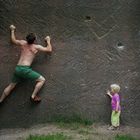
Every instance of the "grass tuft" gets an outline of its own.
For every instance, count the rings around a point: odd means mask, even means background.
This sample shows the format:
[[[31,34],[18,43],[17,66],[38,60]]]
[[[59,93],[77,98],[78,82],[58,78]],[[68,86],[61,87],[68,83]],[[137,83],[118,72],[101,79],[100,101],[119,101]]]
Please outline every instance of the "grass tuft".
[[[139,140],[135,138],[130,135],[116,135],[115,140]]]
[[[57,116],[52,119],[52,122],[61,123],[68,123],[66,124],[70,123],[68,124],[76,123],[81,124],[87,126],[91,125],[94,123],[92,121],[84,118],[81,118],[81,117],[77,115],[74,115],[70,117],[61,116],[57,117]]]
[[[46,135],[31,135],[25,140],[68,140],[71,138],[62,134],[64,133],[58,133],[56,134],[51,134],[44,136]]]

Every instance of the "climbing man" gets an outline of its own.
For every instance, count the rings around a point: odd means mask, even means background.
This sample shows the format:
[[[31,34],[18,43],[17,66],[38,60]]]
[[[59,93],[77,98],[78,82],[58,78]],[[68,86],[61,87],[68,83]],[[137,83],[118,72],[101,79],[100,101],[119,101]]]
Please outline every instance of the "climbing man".
[[[11,40],[13,44],[14,44],[21,49],[20,59],[19,60],[15,69],[15,71],[13,75],[12,81],[4,90],[0,98],[0,102],[1,104],[4,100],[11,92],[15,87],[17,83],[21,81],[21,79],[25,79],[34,80],[36,81],[36,84],[32,94],[30,98],[32,102],[40,102],[41,100],[41,99],[37,94],[44,84],[45,83],[45,79],[43,76],[36,72],[31,69],[31,65],[34,59],[36,54],[38,51],[47,52],[52,52],[52,46],[50,42],[50,40],[51,40],[49,36],[46,36],[45,39],[46,47],[40,46],[42,45],[35,44],[36,37],[34,33],[31,33],[26,36],[26,40],[17,40],[15,36],[15,31],[16,27],[14,25],[10,25]]]

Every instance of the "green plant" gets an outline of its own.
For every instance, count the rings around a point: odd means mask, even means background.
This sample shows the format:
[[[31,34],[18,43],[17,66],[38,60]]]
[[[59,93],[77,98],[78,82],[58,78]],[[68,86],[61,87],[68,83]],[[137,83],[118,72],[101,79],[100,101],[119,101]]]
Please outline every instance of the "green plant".
[[[130,135],[116,135],[115,140],[139,140],[135,138]]]
[[[86,129],[81,129],[77,132],[80,134],[85,135],[89,135],[91,133],[90,130]]]
[[[89,126],[87,125],[91,125],[94,123],[92,121],[85,118],[83,118],[75,114],[70,117],[60,116],[55,116],[51,121],[51,122],[64,123],[77,123],[85,125]]]
[[[56,134],[51,134],[44,136],[46,135],[31,135],[25,140],[68,140],[71,138],[62,134],[64,133],[58,133]]]

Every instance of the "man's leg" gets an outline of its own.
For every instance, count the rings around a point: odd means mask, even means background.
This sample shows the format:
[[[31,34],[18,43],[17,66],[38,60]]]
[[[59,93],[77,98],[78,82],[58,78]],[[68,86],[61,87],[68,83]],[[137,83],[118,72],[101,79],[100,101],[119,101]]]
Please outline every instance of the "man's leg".
[[[11,92],[15,87],[17,83],[10,83],[4,90],[0,98],[0,102],[1,104],[4,100]]]
[[[31,97],[34,101],[41,101],[41,99],[40,98],[36,98],[37,96],[36,97],[37,94],[40,90],[44,84],[45,82],[45,78],[42,76],[41,76],[36,80],[37,82],[35,86],[34,90]]]

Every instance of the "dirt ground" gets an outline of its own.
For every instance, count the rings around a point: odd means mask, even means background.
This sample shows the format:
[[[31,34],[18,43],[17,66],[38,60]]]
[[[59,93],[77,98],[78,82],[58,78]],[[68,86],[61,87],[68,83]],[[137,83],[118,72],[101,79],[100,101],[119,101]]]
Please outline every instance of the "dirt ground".
[[[108,126],[107,125],[95,124],[91,126],[86,126],[74,124],[75,125],[63,124],[52,124],[48,123],[50,124],[46,124],[34,126],[30,128],[10,129],[6,129],[0,130],[0,140],[24,140],[30,135],[45,135],[50,134],[63,133],[63,135],[70,136],[72,140],[112,140],[116,139],[114,138],[117,134],[122,135],[130,135],[134,137],[135,138],[140,139],[140,128],[136,128],[127,126],[121,126],[120,130],[115,131],[111,131],[107,130]]]

